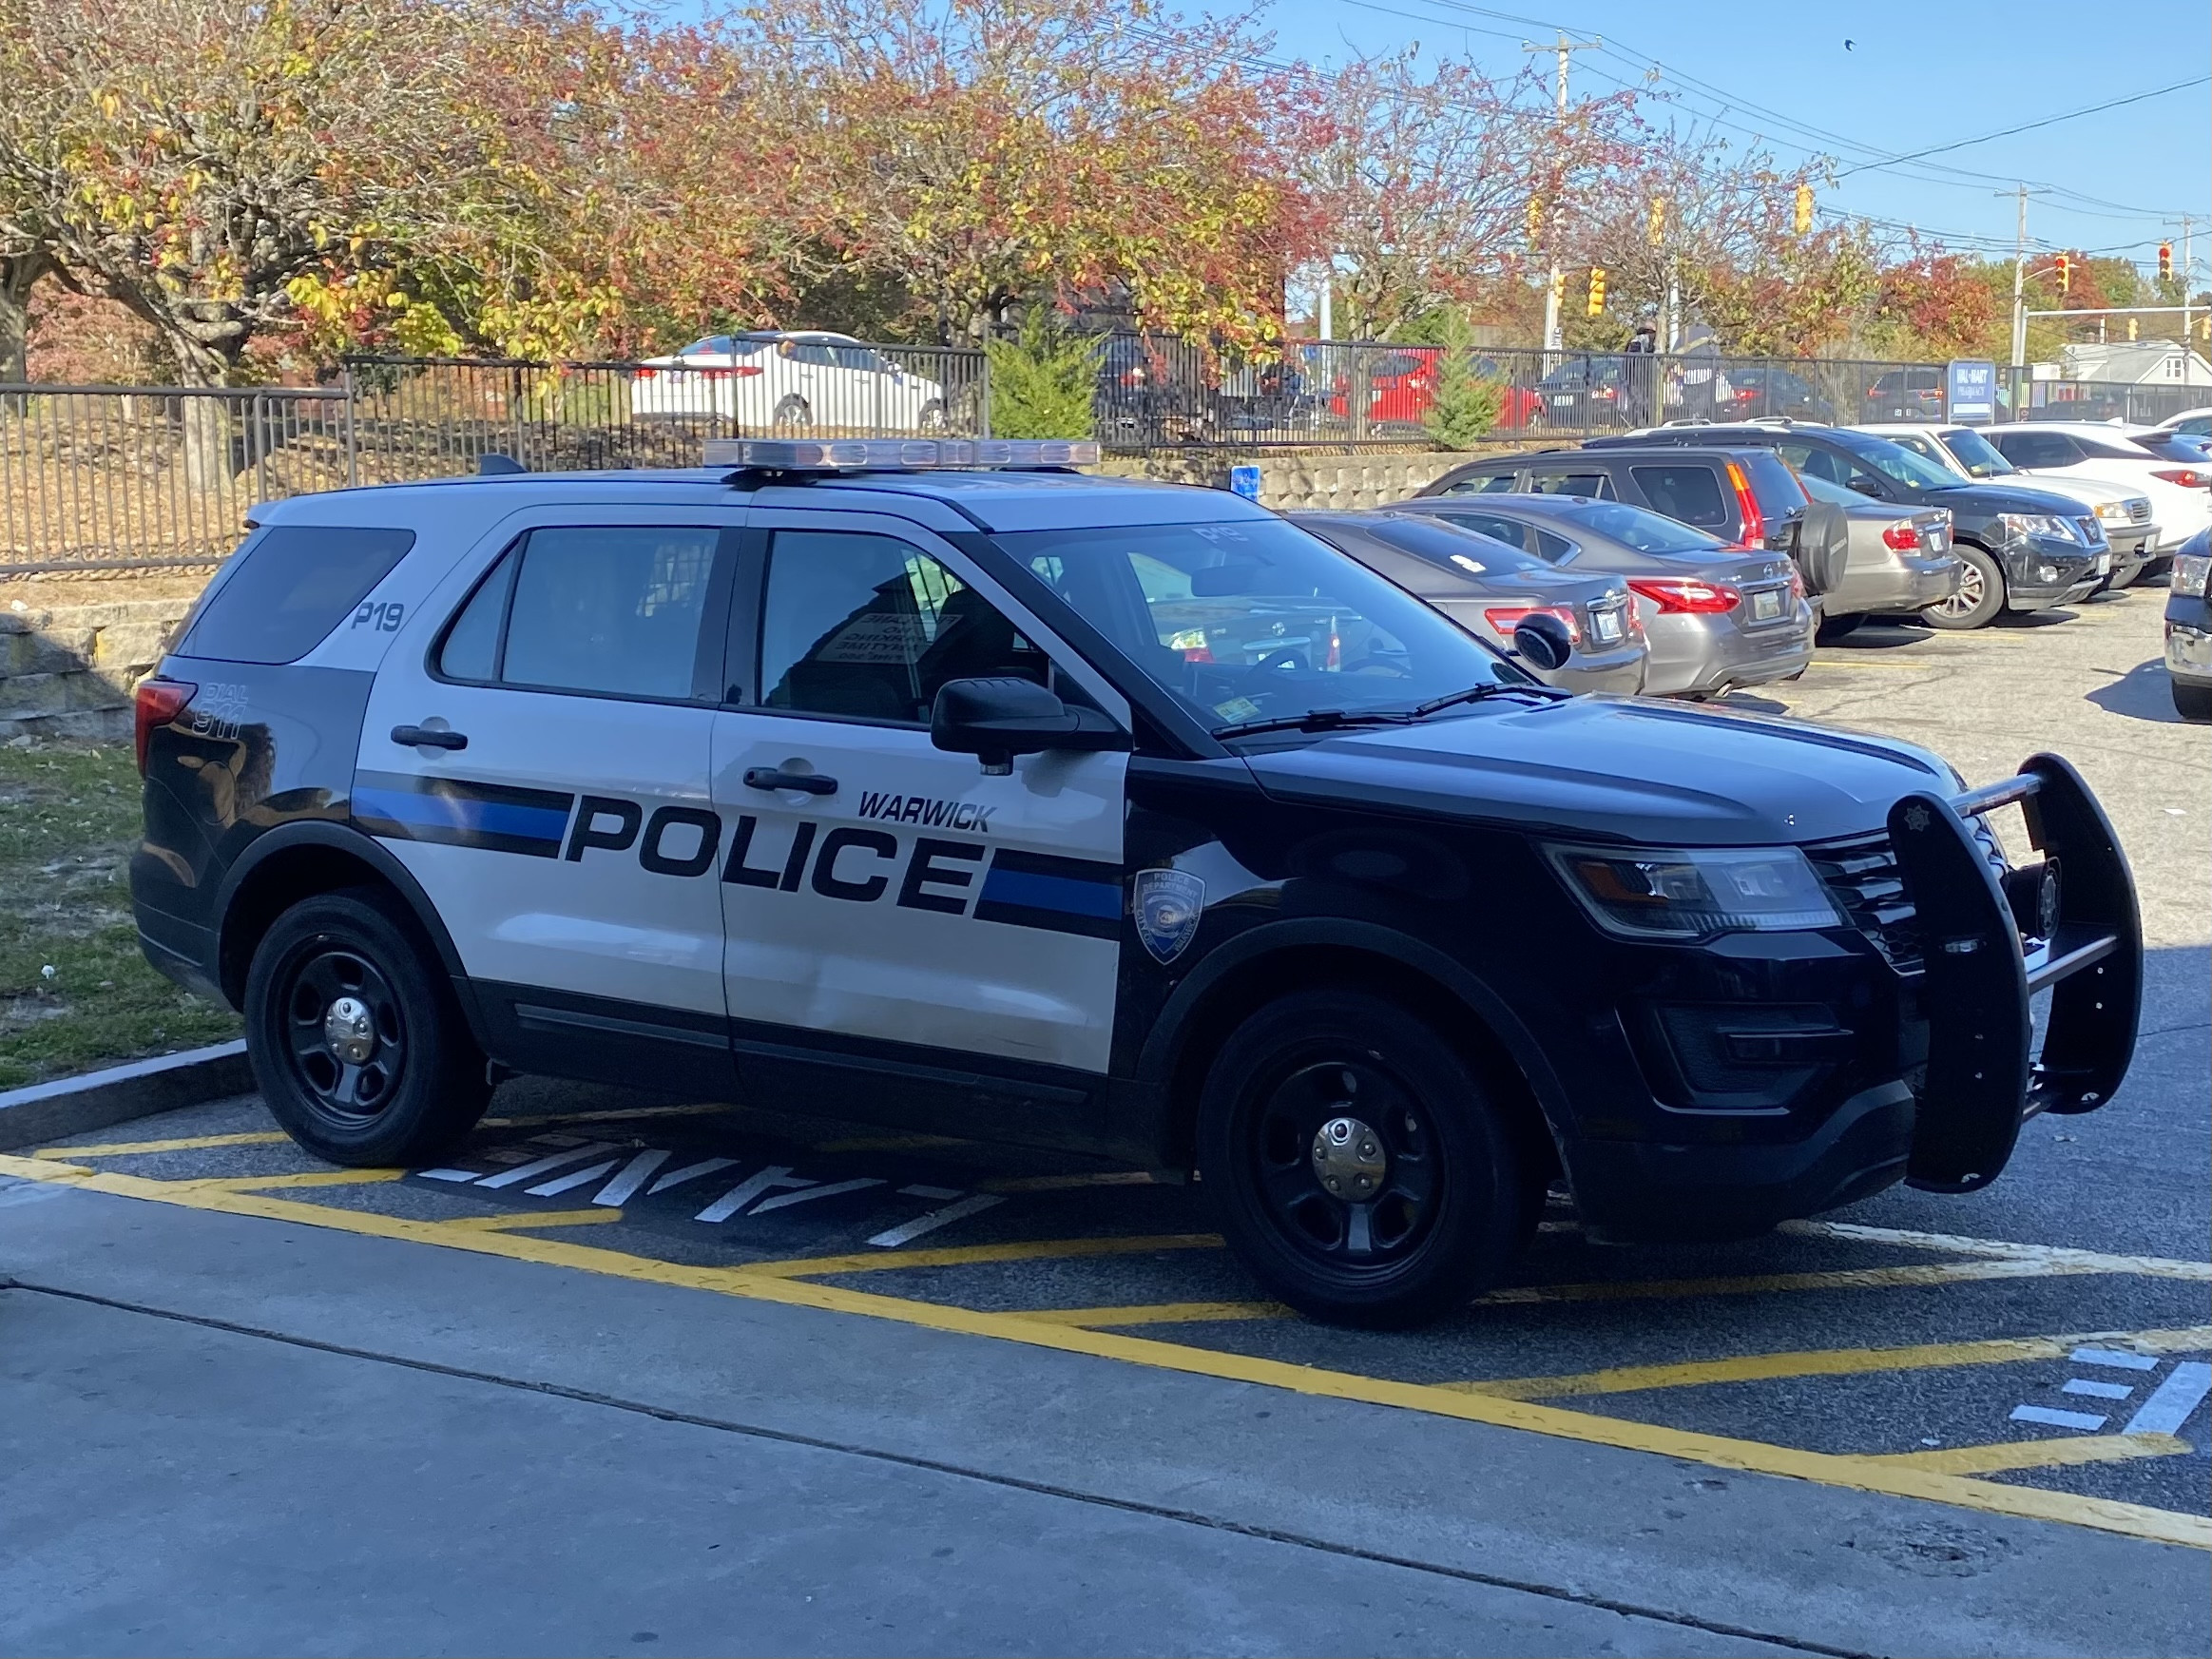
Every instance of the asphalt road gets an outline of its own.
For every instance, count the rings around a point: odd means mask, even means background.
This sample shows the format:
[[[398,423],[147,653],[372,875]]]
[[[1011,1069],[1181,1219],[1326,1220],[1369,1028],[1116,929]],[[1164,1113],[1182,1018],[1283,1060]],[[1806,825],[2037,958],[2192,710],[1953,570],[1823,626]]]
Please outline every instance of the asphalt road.
[[[1969,1198],[1895,1191],[1747,1244],[1663,1250],[1599,1247],[1555,1206],[1519,1283],[1427,1332],[1380,1338],[1310,1326],[1263,1301],[1214,1238],[1202,1190],[1085,1165],[766,1110],[526,1081],[507,1086],[473,1144],[440,1171],[334,1172],[297,1152],[250,1097],[146,1120],[1,1167],[0,1459],[0,1647],[11,1651],[1220,1651],[2204,1653],[2212,1645],[2212,1480],[2205,1411],[2212,1149],[2212,733],[2174,720],[2157,663],[2156,590],[1968,637],[1865,628],[1782,692],[1734,702],[1920,741],[1986,782],[2045,747],[2074,759],[2106,802],[2134,860],[2153,957],[2135,1071],[2103,1112],[2030,1123],[2005,1179]]]

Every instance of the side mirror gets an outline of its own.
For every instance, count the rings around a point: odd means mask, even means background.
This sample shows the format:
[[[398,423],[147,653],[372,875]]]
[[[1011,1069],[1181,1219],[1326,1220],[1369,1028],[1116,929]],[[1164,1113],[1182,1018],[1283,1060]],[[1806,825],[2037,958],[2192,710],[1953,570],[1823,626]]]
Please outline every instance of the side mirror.
[[[1549,672],[1564,667],[1571,656],[1572,642],[1567,627],[1556,617],[1541,613],[1532,613],[1522,620],[1514,628],[1512,642],[1515,652],[1533,667],[1542,672]]]
[[[1048,689],[1020,677],[1002,676],[949,681],[940,688],[933,707],[931,733],[933,746],[948,752],[976,754],[988,775],[1009,774],[1013,756],[1048,750],[1106,751],[1129,748],[1129,737],[1098,710],[1069,706]]]

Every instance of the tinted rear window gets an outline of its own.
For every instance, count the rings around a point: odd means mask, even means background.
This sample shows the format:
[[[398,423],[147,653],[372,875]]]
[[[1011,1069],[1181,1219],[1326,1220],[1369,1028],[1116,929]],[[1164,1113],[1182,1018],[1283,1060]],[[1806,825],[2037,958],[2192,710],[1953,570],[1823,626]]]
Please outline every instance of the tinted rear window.
[[[1663,554],[1706,553],[1725,549],[1728,544],[1707,532],[1641,508],[1618,503],[1594,503],[1568,508],[1558,515],[1568,522],[1610,538],[1641,552]]]
[[[1782,458],[1774,451],[1760,449],[1736,457],[1752,487],[1754,497],[1765,514],[1783,515],[1806,504],[1806,495],[1796,475]]]
[[[1729,529],[1733,521],[1729,504],[1723,497],[1719,477],[1709,466],[1701,464],[1632,467],[1631,476],[1654,511],[1690,525],[1720,530]]]
[[[375,588],[408,551],[415,539],[413,530],[306,526],[271,526],[258,531],[238,550],[180,646],[181,655],[270,666],[294,662],[311,650]]]
[[[1378,541],[1433,565],[1470,574],[1500,574],[1536,568],[1542,563],[1521,549],[1473,530],[1432,519],[1407,518],[1381,518],[1360,526]]]

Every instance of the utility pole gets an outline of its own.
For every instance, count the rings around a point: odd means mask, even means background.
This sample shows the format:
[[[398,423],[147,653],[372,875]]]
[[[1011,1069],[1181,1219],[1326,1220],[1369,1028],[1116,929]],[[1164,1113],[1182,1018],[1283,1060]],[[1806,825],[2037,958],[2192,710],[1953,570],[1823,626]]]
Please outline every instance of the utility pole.
[[[1561,192],[1556,183],[1548,205],[1551,222],[1547,228],[1546,241],[1549,263],[1546,292],[1545,350],[1557,353],[1562,346],[1560,299],[1564,278],[1559,260],[1558,238],[1559,199]],[[1550,47],[1523,41],[1524,52],[1555,51],[1557,60],[1555,143],[1563,140],[1569,106],[1568,87],[1570,57],[1574,50],[1600,48],[1602,37],[1586,42],[1570,42],[1563,31]]]
[[[2017,215],[2015,268],[2012,294],[2011,365],[2016,371],[2025,365],[2026,323],[2024,302],[2024,283],[2027,239],[2028,190],[2023,181],[2017,187]]]

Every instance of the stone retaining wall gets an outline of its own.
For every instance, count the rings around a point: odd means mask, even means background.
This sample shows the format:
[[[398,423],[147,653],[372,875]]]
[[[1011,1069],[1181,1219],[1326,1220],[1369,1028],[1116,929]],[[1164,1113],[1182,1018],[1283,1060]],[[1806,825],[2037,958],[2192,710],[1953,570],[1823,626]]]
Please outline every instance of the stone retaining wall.
[[[188,597],[164,597],[32,608],[20,599],[0,606],[0,742],[24,737],[122,742],[132,736],[132,690],[157,665],[170,637],[194,602]]]

